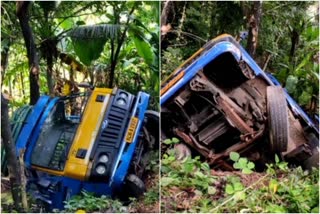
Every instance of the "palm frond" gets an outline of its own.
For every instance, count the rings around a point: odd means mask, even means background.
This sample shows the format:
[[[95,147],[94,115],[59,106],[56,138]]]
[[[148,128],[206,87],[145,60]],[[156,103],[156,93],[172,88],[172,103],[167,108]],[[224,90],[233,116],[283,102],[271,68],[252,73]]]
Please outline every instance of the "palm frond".
[[[68,35],[69,36],[74,39],[89,39],[106,38],[115,39],[119,34],[121,25],[115,24],[101,24],[97,25],[93,25],[81,26],[77,27],[69,32]]]

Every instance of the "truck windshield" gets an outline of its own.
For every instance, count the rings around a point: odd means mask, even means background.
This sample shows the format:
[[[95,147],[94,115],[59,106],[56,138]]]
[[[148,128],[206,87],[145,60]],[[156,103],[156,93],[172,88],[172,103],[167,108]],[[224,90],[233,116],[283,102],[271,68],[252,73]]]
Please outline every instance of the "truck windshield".
[[[84,107],[83,102],[85,102],[84,97],[79,96],[66,99],[60,99],[49,114],[42,127],[41,132],[32,153],[31,161],[32,165],[43,167],[55,170],[63,170],[65,165],[69,150],[72,144],[73,139],[78,127]]]

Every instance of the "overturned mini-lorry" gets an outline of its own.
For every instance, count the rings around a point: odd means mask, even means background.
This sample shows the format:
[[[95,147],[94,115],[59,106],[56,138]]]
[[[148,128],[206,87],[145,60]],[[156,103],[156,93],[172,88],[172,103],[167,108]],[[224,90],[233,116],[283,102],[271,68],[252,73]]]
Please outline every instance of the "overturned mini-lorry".
[[[228,170],[233,169],[229,156],[230,152],[237,152],[262,166],[269,161],[274,160],[275,154],[295,165],[302,165],[307,168],[318,167],[319,157],[319,130],[317,126],[287,93],[273,76],[263,71],[237,41],[229,35],[224,34],[210,41],[174,71],[161,85],[161,138],[177,137],[194,153],[204,158],[211,166]]]
[[[99,195],[119,195],[123,198],[138,196],[145,191],[144,179],[148,153],[158,151],[159,142],[159,113],[148,110],[149,94],[140,91],[135,95],[121,89],[97,88],[92,88],[83,93],[73,94],[69,96],[57,97],[41,96],[35,105],[22,107],[15,112],[11,124],[16,145],[17,156],[24,154],[23,158],[27,180],[27,191],[49,211],[56,209],[64,209],[64,201],[84,190]]]

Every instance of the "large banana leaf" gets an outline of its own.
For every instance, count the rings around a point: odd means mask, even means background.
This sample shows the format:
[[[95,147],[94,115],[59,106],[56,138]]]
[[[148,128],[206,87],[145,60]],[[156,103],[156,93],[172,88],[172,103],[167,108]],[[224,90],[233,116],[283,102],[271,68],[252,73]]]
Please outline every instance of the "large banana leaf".
[[[108,39],[115,39],[119,35],[120,25],[107,24],[103,24],[104,25],[81,26],[74,29],[67,34],[72,38],[72,42],[76,54],[79,58],[81,62],[88,66],[92,63],[91,62],[99,58],[102,51],[103,51],[105,44]]]
[[[152,66],[154,61],[154,54],[152,48],[152,47],[149,42],[145,36],[145,35],[141,28],[137,25],[131,25],[129,29],[129,34],[130,36],[133,40],[139,56],[142,57],[149,66]]]

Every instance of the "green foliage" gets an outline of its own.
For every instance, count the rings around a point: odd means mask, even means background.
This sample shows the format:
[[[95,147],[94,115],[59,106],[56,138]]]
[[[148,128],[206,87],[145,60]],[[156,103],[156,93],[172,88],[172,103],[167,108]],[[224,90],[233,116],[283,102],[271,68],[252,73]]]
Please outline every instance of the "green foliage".
[[[204,194],[214,194],[215,190],[212,184],[216,180],[215,177],[210,174],[210,169],[207,163],[201,162],[199,157],[193,158],[188,158],[182,163],[175,160],[174,152],[169,152],[168,154],[164,154],[161,162],[162,164],[161,170],[162,172],[162,176],[160,181],[162,188],[171,187],[177,185],[182,189],[189,188],[193,187]],[[166,194],[164,190],[162,193]]]
[[[180,49],[176,48],[169,47],[164,51],[162,51],[163,56],[161,58],[162,65],[161,68],[161,79],[164,80],[170,74],[183,62],[182,59],[182,54]]]
[[[147,205],[151,205],[157,203],[159,200],[159,182],[157,179],[156,185],[152,186],[151,189],[150,189],[144,194],[143,199],[143,204]]]
[[[177,138],[173,137],[172,139],[166,139],[162,142],[167,145],[176,144],[180,142],[181,141]]]
[[[133,37],[134,42],[137,49],[138,54],[145,60],[148,65],[151,65],[153,62],[153,54],[151,48],[151,46],[147,42],[142,39],[138,37]]]
[[[161,172],[162,172],[161,184],[162,198],[162,210],[168,212],[199,212],[222,213],[256,212],[263,213],[290,212],[316,212],[319,208],[318,204],[319,190],[319,169],[314,169],[310,171],[305,171],[300,168],[288,168],[287,163],[280,160],[278,156],[275,156],[275,164],[268,164],[268,169],[266,173],[255,173],[247,174],[227,173],[218,177],[212,176],[210,172],[210,168],[208,164],[200,161],[199,157],[191,158],[182,163],[175,160],[174,153],[170,150],[163,155]],[[171,194],[174,189],[178,195],[184,192],[195,196],[180,199],[176,196],[174,201]],[[238,161],[242,158],[236,153],[231,153],[229,158]],[[184,206],[184,200],[188,201],[189,206]]]
[[[105,87],[109,81],[111,61],[116,60],[114,83],[118,87],[136,94],[140,90],[145,91],[151,95],[150,102],[150,109],[159,110],[159,27],[158,18],[155,19],[155,14],[159,12],[159,2],[128,2],[114,1],[62,2],[45,3],[37,2],[32,3],[30,7],[30,20],[37,47],[42,47],[37,50],[40,60],[40,94],[48,94],[47,81],[47,72],[48,66],[46,56],[53,56],[53,74],[48,76],[52,78],[54,85],[60,77],[69,79],[70,73],[70,66],[60,62],[58,53],[62,52],[72,56],[85,64],[85,69],[89,74],[85,81],[93,82],[94,86]],[[29,94],[29,87],[28,76],[29,72],[28,61],[20,27],[15,14],[15,2],[5,2],[0,6],[4,16],[1,16],[2,26],[2,40],[1,51],[10,46],[8,68],[3,74],[4,89],[8,91],[14,99],[15,103],[21,103],[28,100]],[[84,81],[77,71],[73,71],[75,82]],[[123,34],[124,36],[123,42],[119,47],[119,55],[115,60],[115,51],[120,43]],[[97,73],[104,77],[99,83]],[[19,73],[23,74],[23,84],[19,77]],[[124,30],[133,28],[137,31],[130,32]],[[129,16],[128,15],[134,6],[134,12]],[[96,72],[97,67],[103,68]],[[48,45],[49,40],[53,42]],[[141,38],[138,42],[136,38]]]
[[[239,178],[237,177],[232,177],[234,176],[230,177],[229,178],[229,182],[226,186],[225,188],[225,192],[230,195],[232,195],[238,192],[243,190],[244,188],[244,187],[241,182]]]
[[[82,194],[73,197],[69,200],[65,202],[65,212],[75,212],[78,210],[84,210],[87,212],[101,211],[105,210],[109,210],[109,212],[120,212],[124,211],[123,208],[124,210],[122,203],[117,200],[113,200],[105,196],[97,197],[92,194],[82,190]]]
[[[106,39],[102,38],[98,38],[100,39],[74,39],[72,40],[75,52],[81,61],[83,63],[88,66],[95,60],[99,58],[100,55],[103,50],[104,44],[106,43]]]
[[[74,51],[81,61],[83,63],[88,66],[95,60],[100,57],[101,53],[104,49],[104,46],[108,39],[114,39],[118,36],[120,27],[119,25],[103,24],[104,25],[83,26],[77,27],[68,33],[72,40],[72,43],[74,47]]]
[[[250,174],[254,171],[251,170],[254,169],[255,166],[253,162],[247,160],[247,158],[240,158],[240,155],[238,153],[234,152],[230,152],[229,157],[230,155],[230,159],[234,161],[233,167],[236,169],[240,169],[244,174]]]

